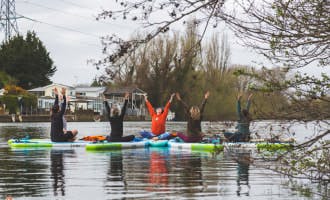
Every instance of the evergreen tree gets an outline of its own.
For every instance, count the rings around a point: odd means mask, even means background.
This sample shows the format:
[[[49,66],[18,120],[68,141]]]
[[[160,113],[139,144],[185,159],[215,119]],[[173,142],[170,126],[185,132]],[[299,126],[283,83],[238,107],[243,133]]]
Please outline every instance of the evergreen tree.
[[[51,83],[50,78],[55,72],[57,68],[53,65],[53,61],[50,57],[49,53],[43,44],[34,32],[28,32],[25,38],[20,35],[14,37],[9,40],[2,43],[0,47],[0,69],[9,75],[17,80],[17,85],[25,89],[29,89],[46,85]]]

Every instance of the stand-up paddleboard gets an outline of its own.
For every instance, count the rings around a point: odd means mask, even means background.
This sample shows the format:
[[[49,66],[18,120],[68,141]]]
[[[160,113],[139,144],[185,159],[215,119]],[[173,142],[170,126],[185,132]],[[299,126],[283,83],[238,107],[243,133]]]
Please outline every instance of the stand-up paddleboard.
[[[210,152],[215,151],[222,151],[223,149],[223,145],[219,144],[207,143],[186,143],[170,141],[168,143],[169,148],[177,150],[197,151],[206,151]]]
[[[116,150],[127,149],[144,148],[148,148],[149,146],[149,141],[147,140],[142,140],[144,141],[133,142],[135,141],[129,142],[100,142],[90,143],[86,145],[86,150],[91,151],[101,151]]]
[[[168,140],[158,140],[156,141],[152,140],[148,140],[149,142],[149,146],[152,147],[167,147],[168,145]]]
[[[87,141],[82,141],[80,140],[72,142],[53,142],[49,139],[12,139],[8,140],[8,145],[13,148],[67,148],[84,147],[89,143],[91,142]]]
[[[233,143],[224,143],[220,144],[206,143],[185,143],[173,141],[169,141],[168,146],[172,149],[180,150],[197,151],[209,151],[207,152],[219,151],[226,150],[224,151],[239,150],[246,150],[267,151],[273,151],[284,150],[288,150],[293,147],[293,143],[251,143],[247,142]]]

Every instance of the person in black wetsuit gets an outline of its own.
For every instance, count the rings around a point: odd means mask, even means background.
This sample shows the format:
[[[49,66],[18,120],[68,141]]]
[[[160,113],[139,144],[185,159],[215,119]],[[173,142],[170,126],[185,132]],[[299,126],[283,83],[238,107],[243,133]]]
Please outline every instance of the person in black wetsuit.
[[[54,89],[55,97],[55,102],[53,108],[52,106],[51,123],[51,141],[56,142],[65,142],[74,141],[76,134],[77,136],[77,131],[68,131],[64,134],[63,127],[63,116],[65,112],[66,108],[66,95],[65,97],[66,89],[62,88],[61,92],[63,96],[63,101],[64,101],[61,105],[61,110],[59,104],[58,92],[57,88]]]
[[[134,135],[124,136],[123,135],[123,121],[126,110],[127,105],[128,101],[129,93],[126,93],[125,96],[125,101],[121,111],[116,107],[113,107],[110,109],[109,105],[104,96],[104,103],[106,112],[110,123],[111,129],[111,131],[110,136],[107,136],[107,140],[111,142],[127,142],[132,141],[135,137]]]

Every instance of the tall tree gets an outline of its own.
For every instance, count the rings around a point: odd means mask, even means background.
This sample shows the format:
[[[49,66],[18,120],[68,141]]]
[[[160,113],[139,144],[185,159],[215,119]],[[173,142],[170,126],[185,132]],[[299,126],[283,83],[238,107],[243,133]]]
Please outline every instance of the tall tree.
[[[36,35],[34,32],[28,32],[25,38],[20,35],[14,37],[9,40],[2,43],[0,47],[0,70],[4,71],[9,75],[17,80],[17,85],[25,89],[29,89],[46,85],[51,83],[50,78],[55,73],[56,69],[50,56],[42,42]]]

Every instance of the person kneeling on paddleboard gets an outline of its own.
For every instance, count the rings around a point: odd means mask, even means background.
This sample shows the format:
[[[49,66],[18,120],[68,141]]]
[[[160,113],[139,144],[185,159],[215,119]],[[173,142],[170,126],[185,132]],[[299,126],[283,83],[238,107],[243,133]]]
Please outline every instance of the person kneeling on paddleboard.
[[[146,104],[152,121],[151,132],[144,131],[140,132],[141,136],[144,138],[152,139],[155,140],[159,140],[168,139],[172,136],[171,133],[165,132],[165,126],[167,115],[169,111],[170,105],[172,101],[175,94],[173,93],[170,97],[170,98],[165,107],[164,110],[161,108],[157,108],[155,112],[155,110],[149,101],[147,96],[146,94],[144,95]]]
[[[61,108],[60,110],[59,101],[58,92],[57,88],[54,89],[55,97],[55,102],[53,108],[52,106],[51,115],[51,141],[56,142],[65,142],[74,141],[75,137],[77,134],[77,132],[68,132],[64,133],[63,128],[63,116],[65,112],[66,108],[66,95],[65,97],[66,89],[62,88],[61,92],[63,97],[63,103],[61,104]]]
[[[203,117],[204,108],[210,93],[207,91],[204,96],[204,98],[201,105],[199,106],[192,106],[189,108],[187,104],[182,100],[180,94],[176,92],[176,96],[178,100],[184,107],[185,113],[188,118],[186,134],[184,134],[180,132],[177,133],[177,137],[181,138],[184,142],[191,142],[189,143],[196,142],[201,142],[204,135],[203,134],[201,128],[201,124]]]
[[[111,129],[111,131],[110,136],[107,136],[107,140],[110,142],[128,142],[134,140],[135,136],[134,135],[124,136],[123,135],[123,122],[126,109],[128,103],[129,93],[125,93],[125,98],[124,96],[125,101],[123,106],[120,111],[118,107],[114,106],[110,109],[109,105],[103,94],[103,98],[106,111],[110,123]]]

